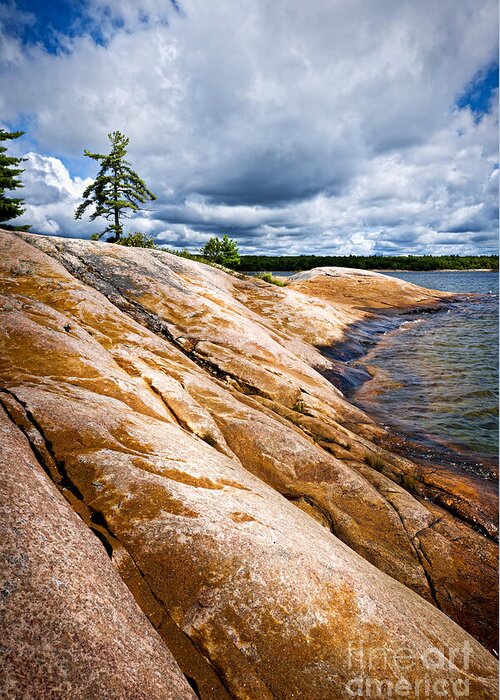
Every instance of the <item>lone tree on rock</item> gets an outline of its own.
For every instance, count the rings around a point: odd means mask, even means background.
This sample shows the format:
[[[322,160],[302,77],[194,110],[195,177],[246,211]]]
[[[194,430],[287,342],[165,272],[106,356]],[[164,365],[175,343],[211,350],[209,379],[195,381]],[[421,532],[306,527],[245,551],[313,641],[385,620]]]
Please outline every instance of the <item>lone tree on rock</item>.
[[[223,265],[229,267],[234,267],[239,265],[240,261],[240,257],[237,245],[235,241],[226,235],[224,235],[221,241],[218,237],[211,237],[207,243],[203,247],[201,251],[202,256],[211,262]]]
[[[24,187],[18,176],[24,171],[17,165],[27,159],[14,157],[6,155],[7,148],[0,145],[0,224],[20,216],[25,212],[23,205],[24,200],[20,198],[5,197],[5,190],[14,190]],[[13,139],[16,139],[26,133],[22,131],[10,132],[0,128],[0,142]],[[16,226],[5,226],[10,229],[29,230],[30,226]]]
[[[129,162],[124,159],[129,139],[118,131],[107,134],[112,146],[111,151],[108,155],[84,151],[84,155],[102,163],[95,181],[86,188],[83,194],[84,200],[76,210],[74,219],[80,219],[88,207],[96,207],[90,215],[92,222],[98,217],[103,217],[110,223],[103,232],[94,236],[97,240],[110,231],[113,235],[107,241],[114,242],[119,241],[123,233],[122,218],[127,218],[127,210],[135,212],[140,209],[140,204],[144,204],[149,200],[155,200],[156,196],[147,188],[144,182],[132,169]]]

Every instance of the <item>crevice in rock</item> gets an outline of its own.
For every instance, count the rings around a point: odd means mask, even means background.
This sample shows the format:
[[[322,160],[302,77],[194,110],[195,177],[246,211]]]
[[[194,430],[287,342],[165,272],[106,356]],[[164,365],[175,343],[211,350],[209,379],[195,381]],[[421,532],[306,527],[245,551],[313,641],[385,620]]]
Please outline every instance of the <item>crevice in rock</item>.
[[[411,544],[415,550],[424,575],[428,584],[434,605],[440,610],[442,609],[438,599],[436,587],[435,586],[431,575],[427,568],[428,565],[431,568],[431,563],[423,551],[418,537],[416,540],[411,539]]]
[[[395,464],[391,464],[384,454],[382,469],[364,460],[366,464],[393,482],[397,484],[413,497],[420,501],[425,500],[435,504],[455,518],[468,526],[492,542],[498,545],[498,526],[496,520],[490,520],[485,514],[481,523],[473,513],[467,513],[468,504],[458,496],[438,486],[426,483],[426,476],[439,473],[440,469],[430,469],[426,467],[425,472],[418,471],[414,473],[405,472]],[[385,489],[379,492],[384,496]],[[414,466],[418,469],[419,465],[417,462]]]
[[[424,491],[426,498],[442,508],[453,516],[496,544],[498,543],[497,530],[489,529],[486,524],[482,524],[464,512],[458,499],[450,502],[450,494],[436,486],[429,487],[424,481],[418,480],[418,484]],[[330,437],[324,437],[300,424],[300,420],[296,420],[277,411],[267,400],[265,406],[281,419],[286,421],[303,432],[319,447],[336,458],[346,463],[346,459],[337,455],[330,449],[330,445],[334,444],[348,451],[352,449],[351,445]],[[379,471],[389,479],[403,488],[412,496],[422,496],[416,489],[411,487],[411,480],[406,478],[404,473],[395,472],[387,470],[378,470],[372,466],[375,471]],[[379,492],[386,501],[385,491],[379,489],[370,481],[359,472],[357,473]],[[316,507],[303,496],[298,496],[287,500],[296,500],[303,498],[311,507]],[[428,472],[431,473],[440,471],[436,469]],[[317,503],[316,510],[320,509]]]
[[[437,524],[442,521],[445,517],[446,516],[440,516],[442,517],[438,517],[433,521],[429,524],[417,531],[411,538],[412,541],[416,538],[423,532],[434,527]]]
[[[303,494],[283,493],[280,494],[287,500],[300,507],[297,503],[302,502],[306,504],[319,515],[318,520],[326,523],[331,533],[340,539],[342,539],[338,534],[332,517],[328,510],[323,507],[312,497],[308,495]]]
[[[431,502],[436,504],[455,517],[494,543],[498,545],[498,529],[495,522],[490,526],[487,522],[483,523],[477,521],[474,516],[463,511],[459,498],[436,486],[429,487],[425,482],[419,482],[423,484],[425,491],[425,495]]]
[[[94,534],[100,540],[108,555],[112,560],[113,550],[113,546],[103,532],[97,527],[89,526],[91,530]]]
[[[430,566],[430,563],[420,547],[420,543],[416,537],[411,535],[407,528],[403,518],[400,513],[397,507],[392,503],[390,499],[385,498],[386,502],[395,513],[400,521],[404,531],[406,534],[409,545],[415,553],[416,559],[419,564],[423,574],[427,582],[431,598],[434,605],[441,611],[441,606],[438,600],[435,586],[427,566]]]
[[[6,388],[0,388],[0,402],[14,424],[23,432],[40,464],[49,477],[57,486],[66,498],[73,505],[67,496],[69,492],[77,501],[84,503],[83,496],[79,489],[69,478],[64,463],[56,459],[50,442],[45,435],[43,430],[27,406],[13,391]]]
[[[161,401],[174,421],[178,425],[189,432],[191,432],[188,427],[179,417],[173,409],[165,399],[163,395],[154,384],[153,382],[146,377],[142,376],[141,377],[149,388]]]
[[[413,471],[405,471],[388,460],[386,464],[388,468],[382,471],[383,475],[403,488],[418,500],[424,499],[436,505],[492,542],[498,545],[498,524],[496,515],[492,517],[479,510],[475,512],[465,498],[429,481],[428,477],[442,473],[442,468],[432,467],[432,463],[415,454],[410,454],[408,442],[412,448],[418,443],[404,440],[392,434],[384,436],[384,451],[390,449],[394,456],[400,455],[413,462]],[[432,459],[441,460],[445,467],[445,475],[448,463],[437,453]],[[479,479],[478,483],[484,485],[491,481],[491,477],[487,479]],[[375,437],[372,442],[379,447],[382,438]],[[456,477],[460,479],[461,475],[459,471]],[[449,474],[454,474],[452,469]]]
[[[179,336],[175,336],[165,322],[147,310],[139,303],[126,298],[118,287],[114,286],[111,281],[103,277],[101,273],[87,261],[78,258],[79,262],[86,268],[86,272],[79,269],[76,265],[72,264],[64,254],[59,251],[57,259],[72,276],[103,294],[113,305],[155,334],[170,342],[178,350],[203,370],[225,383],[231,380],[238,383],[244,393],[265,396],[260,389],[245,382],[230,373],[223,370],[214,362],[200,355],[194,350],[187,349],[184,344],[178,341]]]
[[[146,377],[142,377],[149,387],[153,393],[158,396],[167,409],[170,413],[177,424],[184,429],[192,434],[195,434],[190,428],[186,421],[183,420],[168,402],[165,398],[163,394],[155,385],[151,380]]]
[[[82,493],[69,477],[64,462],[56,458],[51,444],[40,425],[27,406],[13,391],[5,388],[0,388],[0,402],[9,417],[16,426],[25,436],[38,462],[49,478],[53,482],[72,508],[103,545],[110,559],[115,548],[120,545],[107,526],[102,515],[86,503]]]
[[[192,428],[187,420],[184,420],[177,410],[169,402],[164,395],[155,385],[151,380],[146,377],[142,377],[148,386],[155,395],[157,395],[171,415],[174,421],[183,429],[197,438],[202,440],[215,449],[221,454],[228,457],[228,453],[222,447],[214,436],[207,433],[198,432]]]
[[[199,646],[174,620],[163,602],[157,595],[154,589],[148,582],[147,577],[127,548],[121,545],[130,561],[142,584],[146,588],[148,593],[161,613],[161,620],[154,626],[158,633],[173,655],[187,679],[196,682],[199,696],[202,700],[234,700],[234,696],[226,684],[223,675],[220,670],[210,657]],[[141,608],[141,604],[136,587],[125,581]],[[206,694],[202,689],[205,684],[210,685],[210,695]],[[202,669],[198,675],[192,665],[199,667],[201,663]],[[145,609],[145,614],[149,617]]]
[[[195,679],[185,673],[184,674],[186,680],[190,686],[197,697],[201,699],[201,695],[200,694],[198,685]]]
[[[223,685],[227,692],[229,697],[233,700],[237,700],[242,697],[239,695],[236,696],[231,688],[233,684],[226,679],[226,674],[222,668],[216,663],[212,659],[211,664],[221,684]],[[256,673],[261,691],[265,690],[266,694],[266,698],[271,698],[274,700],[280,700],[280,698],[274,694],[269,687],[263,680],[261,676]],[[193,643],[200,652],[208,657],[208,654],[204,651],[204,647],[193,641]],[[243,697],[249,697],[247,693]],[[259,695],[259,700],[263,696]],[[207,698],[207,700],[211,700],[211,698]]]
[[[407,536],[409,544],[415,554],[416,561],[417,561],[427,582],[430,595],[435,606],[439,609],[441,609],[437,596],[436,588],[427,568],[426,565],[430,567],[430,563],[421,549],[419,542],[414,540],[417,535],[411,537],[399,512],[395,506],[389,500],[385,499],[389,506],[396,514]],[[336,530],[334,521],[329,511],[320,505],[313,497],[303,494],[282,493],[281,495],[289,501],[300,507],[299,502],[305,503],[318,514],[318,520],[325,523],[326,522],[331,533],[342,541],[344,541],[341,535]],[[437,524],[435,520],[431,525]]]
[[[85,502],[82,493],[69,477],[63,461],[56,458],[51,444],[40,425],[27,406],[12,390],[0,387],[0,402],[12,422],[25,436],[38,462],[49,478],[53,482],[72,508],[101,543],[111,560],[115,551],[123,548],[138,573],[168,624],[163,626],[163,632],[150,621],[176,660],[191,686],[201,700],[224,699],[230,700],[234,697],[224,681],[221,672],[174,621],[164,604],[148,583],[146,577],[127,549],[113,533],[101,512],[94,509]],[[202,684],[202,678],[195,679],[187,673],[193,673],[190,667],[192,663],[198,664],[207,664],[212,673],[204,680],[210,684],[211,695],[200,693],[199,684]],[[185,653],[179,659],[170,646],[171,634],[175,628],[175,635],[181,638]],[[140,602],[136,597],[137,591],[124,580],[139,606]],[[148,611],[143,609],[144,614],[149,618]],[[219,682],[218,688],[212,684]],[[197,691],[191,683],[196,683]]]
[[[423,498],[438,506],[455,518],[468,526],[492,542],[498,545],[498,526],[496,521],[491,521],[485,515],[482,523],[473,514],[467,512],[468,504],[458,496],[436,485],[427,483],[425,479],[428,474],[440,473],[438,469],[432,470],[426,470],[426,472],[414,477],[404,473],[401,478],[389,472],[384,472],[385,476],[401,486],[409,493],[416,498]]]

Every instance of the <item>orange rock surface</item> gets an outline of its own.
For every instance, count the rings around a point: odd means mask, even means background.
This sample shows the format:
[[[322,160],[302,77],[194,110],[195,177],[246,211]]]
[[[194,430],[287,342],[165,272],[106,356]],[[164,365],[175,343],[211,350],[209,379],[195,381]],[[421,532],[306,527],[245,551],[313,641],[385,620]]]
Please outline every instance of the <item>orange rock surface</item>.
[[[46,693],[18,697],[92,697],[75,668],[88,664],[106,679],[109,698],[192,697],[191,687],[202,698],[306,698],[322,700],[349,697],[349,684],[361,675],[394,684],[404,676],[416,698],[418,682],[468,684],[471,698],[496,698],[496,661],[493,656],[496,595],[496,495],[490,483],[413,462],[391,451],[389,436],[322,376],[332,363],[316,348],[341,341],[350,327],[379,306],[436,306],[447,296],[375,274],[330,269],[305,273],[283,289],[158,251],[0,231],[1,400],[10,455],[5,461],[14,484],[3,493],[2,525],[38,565],[19,579],[18,592],[6,597],[7,614],[19,621],[19,631],[9,641],[13,662],[7,668],[7,682],[25,690],[33,673]],[[46,653],[19,672],[17,662],[35,642],[25,621],[36,616],[39,635],[54,625],[53,593],[39,572],[55,550],[32,544],[37,525],[63,554],[69,590],[60,586],[67,624],[89,632],[96,649],[106,648],[101,668],[83,635],[72,637],[71,653],[65,656],[57,640],[47,636]],[[50,696],[54,658],[64,655],[70,686]],[[95,625],[93,606],[101,597],[104,612],[114,624]],[[92,590],[92,606],[73,594],[82,586]],[[405,653],[413,661],[403,669],[388,661]],[[440,648],[442,664],[427,662]],[[155,671],[163,684],[149,690]],[[33,500],[20,497],[22,489],[33,491]],[[136,598],[134,604],[117,574]],[[114,576],[116,595],[108,599]]]

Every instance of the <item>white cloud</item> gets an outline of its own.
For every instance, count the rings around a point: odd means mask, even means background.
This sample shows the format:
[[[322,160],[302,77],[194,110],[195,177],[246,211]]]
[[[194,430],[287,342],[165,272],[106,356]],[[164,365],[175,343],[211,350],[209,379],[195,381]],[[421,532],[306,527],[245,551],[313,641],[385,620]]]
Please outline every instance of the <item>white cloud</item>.
[[[26,213],[18,222],[31,224],[33,232],[74,237],[83,234],[88,236],[96,230],[96,224],[85,223],[79,233],[73,219],[74,212],[81,200],[83,191],[92,179],[72,178],[67,169],[59,159],[30,152],[26,156],[27,160],[24,164],[25,171],[22,177],[24,187],[20,195],[25,199],[26,207]]]
[[[19,50],[19,41],[9,36],[9,51],[0,61],[0,81],[9,75],[9,95],[0,96],[0,113],[12,126],[21,115],[32,115],[29,130],[39,150],[78,164],[77,173],[95,175],[94,163],[75,162],[84,149],[107,149],[106,133],[118,128],[131,137],[130,159],[158,197],[155,210],[133,223],[170,243],[198,247],[214,232],[231,233],[247,250],[291,252],[449,251],[462,253],[495,248],[496,192],[491,183],[497,159],[498,123],[497,109],[477,122],[468,110],[454,108],[455,99],[477,72],[497,55],[497,7],[495,0],[431,1],[395,0],[371,4],[357,0],[317,0],[313,5],[293,0],[213,0],[184,0],[180,14],[172,2],[93,0],[89,5],[88,27],[99,27],[105,45],[97,43],[89,33],[65,39],[64,50],[54,55],[35,45]],[[34,230],[47,232],[55,226],[66,235],[86,235],[97,227],[71,221],[80,182],[51,162],[51,174],[31,159],[25,173],[31,184],[24,194],[39,198],[29,201]],[[44,184],[37,190],[32,181],[38,177]]]

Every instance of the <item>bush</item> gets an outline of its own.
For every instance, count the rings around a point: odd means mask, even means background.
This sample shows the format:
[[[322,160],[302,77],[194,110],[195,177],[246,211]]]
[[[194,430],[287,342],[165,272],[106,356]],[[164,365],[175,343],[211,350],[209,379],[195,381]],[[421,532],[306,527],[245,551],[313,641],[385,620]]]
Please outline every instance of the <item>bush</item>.
[[[154,241],[154,239],[146,234],[140,232],[136,232],[116,241],[117,244],[129,247],[136,247],[153,249],[157,247]]]
[[[203,261],[203,258],[199,254],[195,254],[191,253],[186,249],[178,249],[166,247],[163,247],[162,250],[169,253],[180,257],[197,261]]]
[[[283,281],[276,277],[275,277],[270,273],[265,273],[263,274],[258,276],[258,278],[264,281],[277,286],[282,287],[286,286],[286,282]]]

